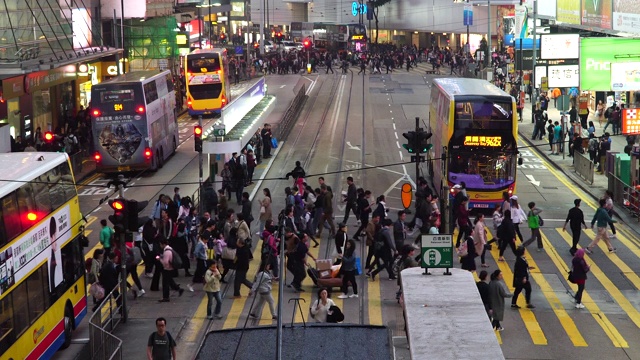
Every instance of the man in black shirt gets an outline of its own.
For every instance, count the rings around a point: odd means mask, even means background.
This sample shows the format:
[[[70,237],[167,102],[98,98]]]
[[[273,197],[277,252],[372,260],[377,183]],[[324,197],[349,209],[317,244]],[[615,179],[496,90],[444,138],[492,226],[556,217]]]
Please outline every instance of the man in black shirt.
[[[570,250],[571,255],[574,255],[577,250],[577,245],[580,239],[581,231],[581,226],[587,229],[584,219],[584,215],[580,208],[581,199],[575,199],[574,202],[575,207],[571,208],[568,213],[566,221],[563,227],[563,231],[567,231],[566,230],[567,223],[569,223],[572,233],[573,242],[572,246]]]
[[[157,331],[151,334],[148,341],[147,352],[147,358],[150,360],[173,360],[177,359],[176,354],[176,343],[169,332],[166,331],[166,320],[161,317],[156,320]]]

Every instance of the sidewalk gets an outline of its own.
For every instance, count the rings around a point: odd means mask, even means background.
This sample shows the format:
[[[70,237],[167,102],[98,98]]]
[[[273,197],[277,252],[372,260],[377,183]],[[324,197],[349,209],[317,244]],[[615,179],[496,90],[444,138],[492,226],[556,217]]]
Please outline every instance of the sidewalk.
[[[584,181],[580,176],[575,173],[573,165],[573,158],[568,156],[568,146],[565,144],[565,156],[551,155],[546,135],[542,140],[531,140],[533,132],[534,124],[531,122],[532,116],[531,102],[526,102],[523,112],[523,121],[518,123],[518,129],[519,137],[528,145],[537,149],[537,153],[561,172],[579,188],[591,196],[597,202],[608,188],[608,179],[606,175],[595,172],[594,177],[594,183],[591,185]],[[624,223],[635,232],[640,235],[640,230],[637,225],[638,220],[634,218],[624,209],[618,209],[621,216],[620,221]],[[622,135],[610,137],[612,141],[611,146],[611,151],[622,153],[626,143],[626,136]],[[595,112],[592,110],[587,121],[593,121],[596,129],[595,134],[599,137],[603,135],[603,129],[605,125],[600,126],[595,116]],[[558,121],[561,119],[560,110],[553,108],[551,103],[547,112],[549,120]],[[607,132],[611,132],[610,126]]]

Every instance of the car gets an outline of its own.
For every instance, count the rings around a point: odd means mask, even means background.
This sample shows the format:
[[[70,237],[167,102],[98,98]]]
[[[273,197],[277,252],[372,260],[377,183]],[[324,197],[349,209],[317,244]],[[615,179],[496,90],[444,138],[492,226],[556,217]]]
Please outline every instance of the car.
[[[277,49],[276,48],[275,44],[270,41],[266,40],[264,42],[264,49],[265,53],[273,52]]]
[[[283,41],[279,46],[287,52],[288,52],[292,50],[297,50],[297,47],[295,43],[291,41]]]

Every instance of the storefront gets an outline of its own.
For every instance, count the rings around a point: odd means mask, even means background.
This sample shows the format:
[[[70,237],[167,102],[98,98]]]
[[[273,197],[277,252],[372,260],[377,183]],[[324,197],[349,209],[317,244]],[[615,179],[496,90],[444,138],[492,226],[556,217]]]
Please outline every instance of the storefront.
[[[88,107],[91,101],[91,86],[112,78],[122,73],[128,72],[128,61],[123,61],[121,58],[118,67],[115,61],[101,61],[90,63],[85,63],[77,65],[77,92],[78,96],[76,106],[79,110],[79,106]]]

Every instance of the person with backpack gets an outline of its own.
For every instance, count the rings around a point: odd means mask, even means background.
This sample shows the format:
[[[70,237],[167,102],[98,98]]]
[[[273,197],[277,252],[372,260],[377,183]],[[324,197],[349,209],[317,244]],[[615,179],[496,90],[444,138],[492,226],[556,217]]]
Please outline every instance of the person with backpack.
[[[535,267],[529,266],[524,256],[526,250],[522,247],[517,248],[515,253],[516,257],[513,273],[513,283],[514,291],[511,303],[511,307],[518,310],[520,307],[517,303],[518,296],[524,289],[525,293],[526,307],[533,310],[535,307],[531,302],[531,295],[532,289],[530,281],[529,271]]]
[[[100,234],[99,240],[102,245],[104,249],[105,257],[107,257],[111,253],[112,243],[113,237],[115,232],[112,228],[108,226],[106,219],[100,219],[100,223],[102,227]]]
[[[279,270],[278,261],[278,256],[279,252],[278,243],[279,240],[276,236],[276,228],[273,223],[273,219],[269,219],[266,223],[263,231],[261,235],[263,240],[262,247],[262,261],[270,263],[270,268],[273,274],[273,280],[278,281]]]
[[[535,202],[529,202],[528,205],[529,211],[527,217],[528,225],[531,231],[531,238],[521,244],[522,247],[526,247],[531,244],[535,240],[537,240],[537,248],[538,252],[543,251],[543,245],[540,230],[541,223],[540,222],[541,219],[539,215],[542,211],[541,209],[537,208]]]
[[[251,289],[253,285],[250,281],[247,280],[247,273],[249,269],[250,255],[251,255],[249,247],[245,243],[242,239],[238,239],[237,244],[235,268],[234,286],[233,289],[234,291],[233,298],[241,298],[240,289],[241,285],[244,285]]]
[[[578,289],[575,294],[574,298],[576,303],[575,308],[578,309],[584,309],[585,307],[582,303],[582,297],[587,277],[590,267],[586,262],[584,258],[585,249],[578,249],[572,259],[571,282],[572,282],[578,285]]]
[[[599,144],[597,137],[596,138],[595,133],[591,133],[589,136],[588,147],[588,152],[590,160],[591,161],[595,164],[598,162],[597,155]]]
[[[356,276],[358,272],[355,253],[356,245],[354,240],[350,239],[346,241],[345,246],[344,254],[339,254],[338,256],[341,260],[341,267],[340,272],[342,275],[342,295],[337,297],[341,299],[358,297],[358,290]],[[353,290],[353,294],[348,296],[348,288],[350,282]]]
[[[206,272],[207,268],[207,255],[206,251],[207,247],[207,241],[208,239],[204,237],[204,234],[202,234],[198,237],[198,241],[195,247],[194,253],[196,264],[196,268],[191,284],[187,284],[187,288],[188,288],[190,292],[194,292],[193,285],[204,282],[204,276]]]
[[[179,219],[172,230],[172,234],[169,239],[169,243],[174,251],[180,256],[182,266],[180,268],[176,268],[175,270],[184,269],[185,273],[185,277],[190,277],[194,275],[190,273],[190,260],[188,254],[188,241],[187,228],[184,219]]]
[[[174,280],[174,270],[176,270],[182,266],[182,262],[179,255],[170,247],[166,238],[162,238],[160,241],[160,248],[162,249],[162,253],[157,257],[160,261],[163,268],[162,275],[162,283],[163,297],[158,302],[170,302],[170,289],[178,292],[181,297],[184,291]]]
[[[389,275],[389,280],[395,280],[396,278],[393,273],[392,267],[393,263],[393,258],[397,255],[397,251],[395,247],[395,243],[392,239],[391,232],[389,228],[394,222],[390,219],[385,219],[382,223],[382,228],[375,236],[373,244],[375,251],[376,260],[371,266],[376,268],[371,273],[371,280],[375,282],[375,276],[384,269],[386,269]],[[382,266],[379,262],[382,261]]]
[[[137,269],[137,265],[142,261],[141,256],[140,249],[134,246],[131,247],[125,246],[126,251],[124,259],[125,259],[126,272],[130,275],[136,286],[137,290],[133,288],[127,280],[127,287],[131,289],[133,293],[134,299],[140,296],[144,296],[145,292],[140,281]],[[119,249],[116,249],[117,253],[119,255]]]
[[[499,243],[499,256],[498,261],[505,261],[503,256],[507,246],[510,246],[515,255],[516,250],[515,241],[516,234],[515,227],[512,221],[511,216],[511,210],[506,210],[504,213],[501,224],[497,228],[497,235]]]
[[[162,317],[156,318],[156,325],[157,331],[153,332],[149,337],[147,345],[147,360],[177,360],[176,349],[176,342],[168,331],[166,331],[166,319]]]
[[[99,273],[98,280],[100,284],[104,289],[105,298],[104,298],[99,302],[94,305],[93,309],[94,313],[102,303],[108,294],[113,291],[113,296],[117,299],[117,305],[120,306],[121,304],[121,299],[119,296],[119,291],[118,289],[120,272],[118,270],[116,266],[116,262],[118,262],[117,255],[113,252],[108,254],[103,263]]]

